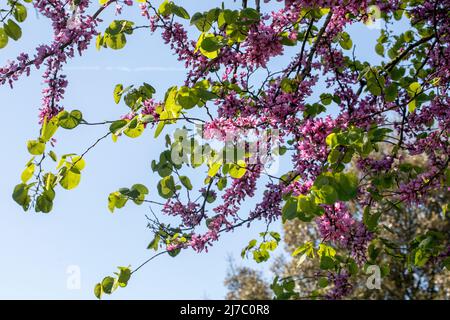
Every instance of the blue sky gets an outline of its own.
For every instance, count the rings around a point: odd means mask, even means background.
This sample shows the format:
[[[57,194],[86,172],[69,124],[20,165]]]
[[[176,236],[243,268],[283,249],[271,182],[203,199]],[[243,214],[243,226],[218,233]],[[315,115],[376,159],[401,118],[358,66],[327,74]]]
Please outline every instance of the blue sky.
[[[42,86],[41,71],[33,71],[31,76],[17,82],[13,91],[6,86],[0,87],[3,141],[0,165],[2,172],[0,179],[0,247],[1,257],[0,272],[3,276],[0,285],[0,298],[51,299],[93,299],[92,289],[96,282],[115,271],[116,266],[131,264],[135,266],[153,254],[145,248],[151,239],[145,215],[150,213],[148,207],[131,204],[113,214],[107,210],[107,195],[119,188],[141,182],[151,188],[151,196],[158,198],[155,186],[158,178],[150,169],[150,160],[158,158],[163,145],[154,140],[151,129],[138,139],[123,138],[114,144],[109,138],[97,146],[86,158],[87,165],[79,187],[71,192],[58,189],[54,209],[50,214],[24,213],[11,198],[12,189],[20,180],[20,174],[29,158],[26,148],[26,141],[37,137],[39,129],[37,118]],[[142,30],[129,37],[127,46],[121,51],[105,50],[97,52],[93,46],[82,56],[69,61],[66,69],[69,85],[64,102],[66,109],[80,109],[88,121],[112,120],[127,112],[125,105],[115,105],[112,98],[112,90],[117,83],[130,84],[150,83],[157,89],[159,98],[172,85],[181,84],[184,78],[183,67],[163,44],[158,34],[151,36],[147,30]],[[188,251],[182,253],[175,259],[164,256],[157,259],[134,275],[127,288],[117,290],[111,299],[222,299],[226,292],[223,283],[227,268],[227,256],[234,256],[237,264],[255,266],[252,262],[240,258],[240,250],[264,228],[260,223],[249,229],[242,229],[226,235],[206,254],[198,254]],[[0,52],[0,65],[22,51],[33,52],[36,45],[50,41],[51,30],[47,20],[37,16],[31,8],[28,21],[23,25],[24,37],[17,43],[12,43]],[[73,131],[58,131],[56,152],[60,155],[67,153],[81,153],[99,137],[108,132],[106,127],[80,127]],[[368,59],[375,59],[372,51],[378,31],[362,26],[354,26],[351,33],[357,46],[357,53],[365,54]],[[81,289],[72,291],[67,288],[67,267],[77,265],[81,272]],[[198,1],[176,1],[192,13],[210,7],[214,4],[220,5],[220,1],[202,0]],[[135,8],[124,10],[124,17],[132,17],[138,25],[145,23]],[[244,204],[244,210],[250,210],[256,202],[252,200]],[[113,20],[113,14],[104,16],[105,22]],[[283,58],[275,63],[286,63],[287,59]]]

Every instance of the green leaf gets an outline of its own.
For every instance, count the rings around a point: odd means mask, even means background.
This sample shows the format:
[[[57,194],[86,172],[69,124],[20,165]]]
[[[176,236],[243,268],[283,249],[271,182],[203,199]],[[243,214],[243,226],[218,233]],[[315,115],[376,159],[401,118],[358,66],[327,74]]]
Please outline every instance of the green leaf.
[[[27,17],[27,12],[26,7],[21,4],[16,2],[15,7],[14,5],[13,15],[14,17],[19,23],[25,21]]]
[[[10,19],[9,18],[6,24],[4,24],[4,30],[7,35],[11,38],[16,41],[20,39],[22,35],[22,31],[19,25],[12,20]]]
[[[385,89],[385,100],[388,102],[394,102],[398,95],[398,87],[396,83],[392,83],[387,87]]]
[[[383,57],[384,57],[384,49],[385,51],[383,44],[381,43],[377,43],[375,47],[375,50],[377,54]]]
[[[8,38],[9,39],[7,34],[4,29],[5,28],[0,28],[0,49],[1,49],[7,46],[8,42]]]
[[[285,146],[280,146],[278,149],[278,153],[281,157],[282,156],[288,151],[288,148]]]
[[[112,277],[105,277],[101,283],[102,291],[107,294],[111,294],[113,290],[115,279]]]
[[[51,191],[46,191],[37,198],[36,203],[36,211],[39,212],[48,213],[52,210],[53,206],[54,192],[53,190]]]
[[[111,193],[108,197],[108,208],[111,213],[114,213],[115,208],[119,209],[123,208],[126,204],[128,202],[128,198],[120,193],[121,192],[113,192],[115,193]]]
[[[328,161],[331,165],[332,164],[336,163],[341,155],[341,152],[336,148],[335,148],[329,153],[328,157]]]
[[[137,123],[137,119],[133,119],[129,127],[126,128],[123,132],[125,135],[131,138],[136,138],[140,136],[141,136],[144,131],[145,128],[143,124],[141,123]],[[133,123],[133,121],[136,121],[136,124]]]
[[[98,298],[96,299],[101,299],[102,293],[103,293],[102,286],[99,282],[94,288],[94,295]]]
[[[132,191],[135,190],[141,194],[144,195],[148,195],[149,193],[149,191],[147,187],[142,184],[134,184],[131,188]]]
[[[165,2],[162,2],[158,9],[158,13],[164,16],[168,16],[172,14],[172,10],[171,12],[172,7],[172,3],[167,0],[163,1]]]
[[[251,239],[253,240],[250,240],[248,245],[243,249],[241,253],[241,257],[244,258],[247,252],[256,246],[257,242],[257,240],[255,239]]]
[[[380,86],[380,85],[375,78],[370,78],[367,83],[367,88],[369,91],[371,93],[376,96],[380,96],[382,93],[382,89]]]
[[[30,140],[29,142],[28,140],[27,146],[28,152],[33,155],[42,155],[45,151],[45,144],[39,141],[35,140]]]
[[[292,254],[293,257],[295,257],[302,253],[307,257],[313,258],[315,257],[314,252],[314,245],[312,241],[309,241],[304,244],[296,249]]]
[[[165,126],[165,122],[164,121],[160,121],[162,122],[159,122],[155,131],[154,138],[157,138],[161,133]]]
[[[173,13],[174,14],[181,18],[189,20],[190,18],[190,16],[188,12],[182,7],[172,4],[172,6],[171,10]]]
[[[376,247],[374,243],[371,243],[368,248],[368,252],[370,260],[373,262],[375,262],[375,261],[379,255],[381,251],[381,249]]]
[[[58,125],[65,129],[66,129],[70,130],[75,128],[80,124],[82,119],[82,115],[81,111],[77,110],[74,110],[70,112],[70,113],[66,111],[61,112],[58,116]]]
[[[96,38],[96,50],[99,51],[103,46],[104,48],[104,37],[100,34],[98,34]]]
[[[334,148],[339,145],[338,138],[337,134],[336,133],[332,133],[327,136],[326,141],[327,145],[331,148]]]
[[[324,254],[322,254],[320,261],[320,269],[325,270],[329,270],[334,268],[335,264],[334,260],[330,257]]]
[[[321,277],[318,282],[320,288],[324,288],[328,286],[328,279],[325,277]]]
[[[405,68],[392,68],[392,71],[391,69],[390,73],[392,80],[397,81],[401,79],[404,75],[406,70]]]
[[[41,135],[41,139],[44,143],[49,141],[53,137],[56,132],[58,128],[58,119],[59,118],[55,117],[50,120],[49,121],[46,117],[42,126]]]
[[[280,86],[281,90],[285,93],[292,93],[296,90],[294,82],[291,79],[287,78],[283,78],[280,84]]]
[[[222,191],[225,187],[226,189],[227,183],[227,178],[225,177],[220,178],[217,182],[217,186],[220,191]],[[450,178],[449,181],[450,183]]]
[[[408,111],[411,113],[413,113],[417,107],[417,99],[416,97],[421,94],[422,89],[421,85],[417,82],[414,82],[410,84],[408,88],[408,92],[409,96],[413,99],[408,103]]]
[[[363,221],[369,231],[375,231],[375,230],[378,225],[380,217],[381,217],[382,211],[378,211],[371,215],[369,214],[371,213],[364,211]]]
[[[445,171],[445,178],[446,184],[444,184],[448,187],[450,187],[450,168],[447,168]]]
[[[120,33],[116,35],[107,34],[104,38],[105,42],[109,48],[113,49],[114,50],[118,50],[124,48],[127,42],[126,37],[124,33]]]
[[[408,112],[412,113],[416,110],[417,106],[417,104],[416,99],[411,100],[408,104]]]
[[[119,267],[120,272],[118,278],[118,283],[120,287],[126,287],[130,278],[131,278],[131,271],[129,268],[125,267]]]
[[[197,41],[196,50],[200,50],[201,53],[206,57],[210,59],[214,59],[218,57],[219,53],[219,49],[211,51],[205,50],[203,47],[203,42],[205,42],[206,41],[208,45],[206,46],[211,48],[214,46],[214,42],[215,36],[212,34],[208,34],[202,33]]]
[[[68,169],[63,171],[62,175],[63,177],[60,182],[60,184],[64,189],[69,190],[76,188],[79,184],[81,179],[81,174],[79,170],[77,168],[73,167],[74,168]]]
[[[339,200],[344,201],[349,201],[357,196],[358,184],[358,180],[357,176],[351,173],[336,173],[335,176],[335,180],[337,185],[335,189],[338,195]]]
[[[129,123],[125,120],[117,120],[111,124],[110,128],[109,128],[111,133],[115,134],[119,133],[117,132],[128,124]]]
[[[418,82],[414,82],[409,85],[409,93],[411,97],[413,97],[417,95],[422,91],[422,87],[421,86]]]
[[[394,17],[396,20],[400,20],[402,17],[405,10],[401,9],[394,11]]]
[[[56,153],[53,151],[51,151],[48,153],[51,159],[56,162],[58,159]]]
[[[328,93],[324,93],[320,95],[321,103],[325,104],[323,105],[328,105],[332,103],[333,99],[333,95],[332,95]]]
[[[152,250],[157,251],[159,247],[159,244],[161,237],[158,232],[158,234],[156,234],[154,238],[150,243],[147,248],[148,249],[154,249]]]
[[[74,166],[72,167],[78,170],[81,171],[85,168],[86,163],[84,159],[79,156],[71,155],[71,160],[72,160],[71,164],[70,162],[66,163],[70,166]],[[64,159],[64,156],[63,157]]]
[[[182,184],[187,188],[185,189],[192,190],[193,188],[193,187],[191,183],[189,178],[186,176],[180,176],[180,180]]]
[[[163,178],[169,176],[173,173],[173,167],[171,163],[167,162],[168,163],[161,163],[155,168],[159,175]]]
[[[312,220],[315,216],[319,216],[323,214],[324,210],[324,209],[317,204],[315,198],[311,196],[300,195],[298,198],[297,212],[297,216],[301,221],[308,222],[312,221]]]
[[[220,49],[221,49],[223,45],[222,45],[221,41],[218,37],[214,36],[205,36],[205,37],[201,43],[201,47],[204,51],[209,52],[215,52]]]
[[[44,182],[44,188],[47,190],[53,190],[54,186],[55,188],[57,178],[54,174],[50,173],[46,173],[43,178]],[[54,194],[53,197],[54,199]]]
[[[414,34],[412,30],[409,30],[404,33],[404,37],[405,41],[409,43],[410,42],[413,40],[414,40]]]
[[[316,201],[320,201],[318,203],[331,205],[335,203],[338,199],[338,194],[336,190],[330,185],[326,185],[324,186],[323,186],[319,189],[314,191],[314,193],[316,197]]]
[[[443,265],[447,270],[448,271],[450,271],[450,257],[446,257],[443,261],[442,263]]]
[[[181,251],[181,249],[177,248],[179,249],[175,249],[168,252],[169,256],[174,257],[176,257]]]
[[[208,171],[208,175],[209,177],[213,177],[217,174],[220,169],[222,165],[223,164],[219,161],[210,165],[210,167]]]
[[[268,260],[270,257],[270,255],[268,251],[264,250],[257,250],[253,251],[253,259],[258,263],[264,262]]]
[[[324,256],[330,257],[332,258],[336,256],[336,250],[332,247],[323,243],[322,243],[320,244],[319,245],[319,249],[317,252],[318,255],[320,256]]]
[[[14,201],[20,205],[26,210],[31,200],[28,194],[29,188],[29,186],[25,184],[18,184],[14,189],[13,194],[12,196]]]
[[[429,259],[429,254],[427,254],[425,250],[419,249],[415,252],[414,259],[414,264],[419,267],[423,267],[426,264]]]
[[[245,19],[251,22],[258,22],[260,19],[260,13],[256,10],[252,8],[244,8],[240,13],[240,17]]]
[[[348,269],[351,275],[354,275],[358,273],[358,266],[354,260],[352,258],[348,264]]]
[[[159,181],[157,186],[158,192],[161,197],[165,199],[167,199],[171,198],[176,190],[174,181],[173,176],[169,176],[164,178]]]
[[[199,31],[204,32],[205,32],[209,31],[212,26],[212,21],[209,20],[207,16],[208,15],[204,15],[201,13],[195,13],[192,17],[192,18],[190,22],[191,25],[195,25]]]
[[[297,208],[298,202],[297,198],[293,197],[290,197],[286,202],[282,209],[282,217],[283,221],[295,219],[297,215]]]
[[[187,87],[183,86],[178,90],[177,97],[177,101],[183,108],[184,109],[190,109],[192,108],[199,103],[200,97],[196,96],[194,91]]]
[[[105,31],[105,36],[116,36],[122,34],[132,34],[134,22],[126,20],[115,20],[111,22],[111,23]]]
[[[245,174],[247,170],[246,168],[246,164],[244,160],[240,160],[236,163],[238,164],[232,164],[230,167],[229,173],[232,178],[238,179],[242,178]]]
[[[31,164],[27,166],[25,170],[23,172],[21,176],[21,179],[23,183],[27,183],[30,178],[31,180],[31,176],[32,177],[35,171],[35,167],[36,167],[34,163],[31,163]]]
[[[123,90],[124,88],[122,84],[117,84],[114,89],[114,90],[113,94],[115,103],[118,104],[120,101],[122,96]]]
[[[350,50],[353,46],[353,44],[352,39],[351,39],[349,34],[345,32],[342,32],[340,36],[339,44],[340,44],[342,48],[346,50]]]

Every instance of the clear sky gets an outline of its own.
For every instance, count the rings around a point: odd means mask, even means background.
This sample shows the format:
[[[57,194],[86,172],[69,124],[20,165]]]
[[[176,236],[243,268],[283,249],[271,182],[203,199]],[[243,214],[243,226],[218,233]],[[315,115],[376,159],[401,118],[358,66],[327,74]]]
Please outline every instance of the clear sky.
[[[0,99],[3,139],[0,161],[2,172],[0,179],[0,272],[3,276],[0,285],[0,298],[69,299],[93,299],[93,285],[106,276],[112,274],[117,266],[130,264],[135,267],[154,253],[145,249],[152,236],[147,227],[145,215],[150,213],[147,206],[138,207],[130,203],[127,207],[112,214],[107,209],[107,195],[121,187],[128,187],[135,183],[142,183],[150,187],[151,195],[158,200],[156,185],[158,177],[151,171],[150,163],[162,150],[162,144],[154,140],[152,129],[136,140],[122,138],[115,145],[109,138],[97,146],[86,158],[87,165],[79,187],[71,191],[58,190],[53,211],[49,214],[24,213],[11,197],[13,187],[20,182],[20,175],[29,157],[26,148],[26,141],[37,137],[39,132],[37,117],[42,86],[41,71],[33,71],[31,76],[16,82],[14,91],[5,86],[0,87]],[[175,84],[181,84],[184,78],[184,69],[163,44],[158,34],[151,36],[147,30],[142,30],[129,37],[127,46],[118,52],[106,48],[98,53],[92,45],[83,57],[71,60],[65,69],[70,83],[63,103],[67,110],[80,109],[88,121],[114,120],[128,111],[124,105],[115,105],[112,98],[112,90],[117,83],[140,85],[144,81],[154,85],[160,98],[167,88]],[[231,254],[239,265],[255,266],[252,262],[240,258],[240,250],[264,228],[260,223],[249,229],[242,229],[224,236],[208,253],[196,254],[187,250],[174,259],[167,256],[158,258],[134,275],[127,288],[118,290],[110,297],[114,299],[222,299],[226,292],[223,282],[228,267],[227,258]],[[0,65],[23,51],[32,53],[37,44],[49,42],[51,29],[46,18],[38,17],[30,8],[29,19],[23,26],[24,36],[18,43],[11,42],[6,49],[0,50]],[[107,132],[107,127],[80,127],[73,131],[58,130],[56,152],[60,155],[67,153],[81,153],[98,138]],[[374,59],[373,45],[379,31],[356,25],[351,32],[359,54],[366,54],[366,60]],[[184,1],[175,1],[187,8],[189,12],[201,11],[221,2],[208,0]],[[67,287],[68,271],[69,266],[77,266],[81,272],[81,289],[72,290]],[[124,10],[124,18],[132,16],[138,25],[146,23],[137,13],[138,8]],[[257,202],[250,201],[244,205],[244,210],[250,210]],[[105,22],[112,21],[113,15],[104,16]],[[284,58],[275,63],[287,63]],[[231,7],[234,1],[226,1]]]

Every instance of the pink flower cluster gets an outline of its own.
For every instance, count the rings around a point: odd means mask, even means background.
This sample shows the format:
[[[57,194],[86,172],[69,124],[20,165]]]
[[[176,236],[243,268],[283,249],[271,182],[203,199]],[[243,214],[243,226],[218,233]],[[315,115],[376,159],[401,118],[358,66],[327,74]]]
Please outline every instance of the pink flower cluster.
[[[115,10],[116,15],[118,15],[122,14],[122,10],[123,8],[122,4],[119,3],[119,1],[116,3]],[[121,2],[127,6],[131,6],[133,5],[133,1],[131,0],[123,0],[125,1]]]
[[[225,142],[228,141],[233,141],[233,139],[238,138],[242,135],[246,135],[246,131],[257,127],[258,121],[253,117],[240,117],[234,120],[230,118],[217,118],[210,122],[205,123],[203,127],[203,137],[206,139],[214,139]]]
[[[211,218],[208,224],[209,231],[204,234],[193,234],[189,245],[195,250],[199,252],[203,250],[207,250],[207,246],[218,240],[220,232],[227,229],[230,230],[234,229],[233,222],[235,222],[239,219],[237,215],[241,204],[244,199],[248,197],[253,197],[256,189],[256,181],[259,179],[261,167],[256,166],[251,170],[247,170],[246,174],[240,179],[235,179],[230,187],[226,189],[224,194],[222,197],[224,203],[216,207],[212,210],[217,214]]]
[[[388,156],[383,157],[382,159],[362,158],[358,159],[358,163],[357,164],[359,169],[361,170],[370,171],[381,172],[390,170],[393,164],[394,159],[393,157],[388,155]]]
[[[201,222],[202,216],[198,214],[198,209],[200,205],[198,203],[190,202],[184,204],[179,201],[168,200],[162,209],[163,213],[168,215],[177,216],[181,217],[184,226],[188,227],[192,227],[196,226]]]
[[[39,123],[43,123],[45,119],[49,120],[58,114],[63,108],[58,104],[63,98],[68,82],[65,75],[58,75],[58,71],[50,72],[51,68],[49,66],[47,70],[43,75],[44,81],[47,85],[42,91],[43,96],[39,116]]]
[[[338,202],[333,206],[325,206],[325,214],[316,220],[318,227],[320,233],[323,241],[331,241],[349,250],[351,254],[360,265],[366,261],[366,252],[368,243],[372,240],[373,235],[370,233],[362,222],[355,220],[349,212],[346,206],[342,203]]]
[[[297,152],[294,157],[294,161],[296,162],[296,169],[298,172],[302,172],[313,178],[322,172],[321,165],[327,158],[329,151],[325,141],[327,136],[336,128],[339,127],[338,122],[329,116],[325,118],[306,119],[297,130],[298,142],[296,146]]]
[[[215,212],[224,216],[235,216],[238,211],[242,201],[247,197],[253,197],[256,189],[256,183],[261,173],[261,166],[256,165],[251,168],[248,168],[245,174],[242,178],[238,179],[234,179],[232,185],[226,189],[225,193],[222,197],[223,201],[223,204],[213,209]]]
[[[266,185],[266,189],[264,192],[262,201],[256,205],[255,209],[249,214],[250,218],[255,219],[264,219],[269,222],[277,220],[281,216],[282,198],[283,193],[282,190],[282,185],[270,183]]]
[[[267,26],[262,22],[258,25],[252,26],[249,32],[246,40],[243,46],[246,49],[244,55],[243,59],[245,63],[253,68],[266,67],[267,63],[270,59],[272,57],[278,56],[283,54],[283,46],[281,43],[281,35],[271,26]],[[264,51],[260,49],[264,47]]]
[[[28,54],[21,53],[16,61],[12,61],[6,66],[0,69],[0,84],[4,84],[7,82],[12,86],[14,81],[18,80],[22,74],[30,75],[30,66],[34,65],[38,70],[44,62],[47,69],[43,74],[44,82],[48,85],[43,90],[43,95],[42,104],[40,109],[39,120],[41,122],[46,118],[50,118],[56,115],[63,108],[57,104],[62,100],[65,89],[68,83],[65,76],[59,74],[64,63],[75,55],[75,49],[80,55],[87,48],[93,36],[97,34],[96,29],[97,21],[90,16],[84,14],[89,4],[89,0],[81,0],[77,2],[78,4],[73,12],[66,9],[68,2],[59,0],[52,0],[46,1],[38,0],[33,3],[36,9],[44,16],[51,20],[54,34],[53,42],[49,45],[42,45],[38,46],[37,51],[32,60]]]
[[[338,273],[329,273],[328,277],[328,281],[333,284],[333,288],[325,295],[326,299],[331,300],[339,300],[344,298],[350,295],[353,291],[353,286],[350,281],[350,276],[347,271],[342,271]]]

